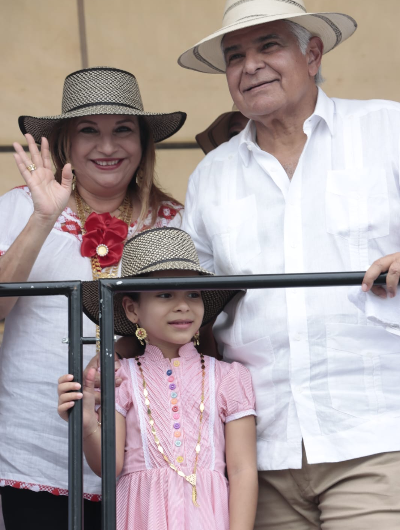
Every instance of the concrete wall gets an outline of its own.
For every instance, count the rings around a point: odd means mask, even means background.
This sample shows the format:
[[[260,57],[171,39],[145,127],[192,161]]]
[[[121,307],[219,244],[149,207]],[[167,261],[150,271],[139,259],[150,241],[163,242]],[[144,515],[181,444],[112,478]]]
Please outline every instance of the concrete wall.
[[[1,14],[0,41],[2,45],[0,146],[10,145],[14,141],[23,141],[16,119],[20,114],[43,115],[59,114],[63,81],[67,74],[82,67],[82,54],[78,10],[80,4],[84,6],[88,66],[107,65],[126,69],[137,75],[146,109],[164,111],[183,110],[188,113],[187,124],[168,142],[193,141],[196,133],[204,129],[220,113],[230,109],[231,103],[224,76],[201,74],[180,68],[176,61],[180,53],[219,27],[225,0],[151,0],[67,0],[0,0]],[[323,89],[330,95],[349,98],[375,98],[398,99],[398,81],[400,66],[398,19],[400,14],[400,1],[394,0],[333,0],[305,0],[308,11],[336,11],[349,13],[358,21],[359,27],[354,36],[324,58],[323,71],[326,81]],[[164,187],[179,199],[183,200],[189,175],[202,157],[201,150],[158,151],[157,172]],[[10,153],[0,153],[0,194],[22,182]]]

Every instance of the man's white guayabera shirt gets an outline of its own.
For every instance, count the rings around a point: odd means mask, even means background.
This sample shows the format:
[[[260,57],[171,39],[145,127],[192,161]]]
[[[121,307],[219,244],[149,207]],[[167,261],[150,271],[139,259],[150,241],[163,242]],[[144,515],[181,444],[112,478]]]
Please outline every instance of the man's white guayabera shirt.
[[[400,104],[387,101],[357,101],[329,99],[320,88],[315,113],[303,123],[307,141],[291,182],[276,158],[259,148],[255,140],[255,126],[251,121],[243,132],[208,155],[191,176],[185,207],[184,229],[190,233],[197,248],[202,266],[220,275],[355,271],[364,271],[377,258],[400,250],[400,207],[399,176]],[[309,463],[336,462],[382,452],[400,450],[400,337],[379,326],[367,325],[366,317],[347,300],[348,287],[329,288],[297,288],[249,291],[229,304],[214,329],[226,360],[243,362],[251,371],[256,391],[258,442],[258,464],[260,469],[301,468],[301,442],[303,438]]]

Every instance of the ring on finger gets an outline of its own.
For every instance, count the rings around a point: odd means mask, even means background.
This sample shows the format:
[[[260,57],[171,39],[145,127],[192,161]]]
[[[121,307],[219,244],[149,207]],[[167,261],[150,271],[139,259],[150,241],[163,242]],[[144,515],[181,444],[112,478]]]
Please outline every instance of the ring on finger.
[[[37,168],[35,164],[31,164],[27,166],[26,165],[27,170],[31,172],[35,171]]]

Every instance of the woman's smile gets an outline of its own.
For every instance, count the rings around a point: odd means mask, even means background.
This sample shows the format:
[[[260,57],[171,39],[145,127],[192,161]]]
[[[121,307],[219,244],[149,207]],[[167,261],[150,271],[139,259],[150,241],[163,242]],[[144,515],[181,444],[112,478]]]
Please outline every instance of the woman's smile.
[[[104,171],[108,171],[117,169],[120,167],[124,160],[124,158],[100,158],[98,159],[94,159],[90,160],[95,164],[96,168]]]

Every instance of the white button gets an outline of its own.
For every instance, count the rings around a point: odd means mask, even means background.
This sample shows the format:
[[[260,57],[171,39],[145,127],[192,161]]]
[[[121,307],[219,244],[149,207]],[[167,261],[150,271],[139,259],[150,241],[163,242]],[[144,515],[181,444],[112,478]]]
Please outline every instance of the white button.
[[[302,394],[303,393],[303,389],[300,387],[295,387],[295,389],[294,389],[296,393]]]
[[[290,245],[292,248],[296,248],[297,244],[298,243],[294,240],[292,240],[290,244]]]
[[[249,144],[247,144],[247,147],[249,151],[252,151],[252,146]]]
[[[297,334],[293,336],[293,340],[298,341],[302,340],[301,339],[301,336]]]
[[[233,158],[233,155],[229,155],[228,158],[230,160],[234,159]]]

